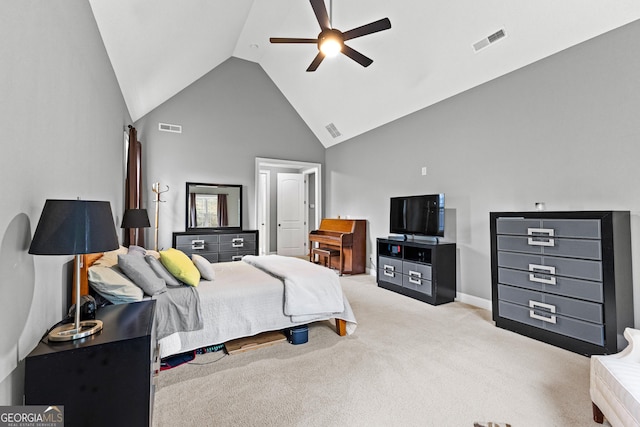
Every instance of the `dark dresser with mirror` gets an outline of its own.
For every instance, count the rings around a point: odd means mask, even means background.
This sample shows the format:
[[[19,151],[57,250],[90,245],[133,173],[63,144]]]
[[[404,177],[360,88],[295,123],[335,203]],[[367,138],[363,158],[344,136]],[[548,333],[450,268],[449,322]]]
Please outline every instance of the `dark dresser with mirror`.
[[[173,232],[172,247],[180,250],[189,256],[197,254],[202,256],[211,262],[223,262],[240,260],[244,255],[258,255],[258,230],[242,230],[243,194],[242,185],[230,184],[217,184],[186,182],[185,222],[185,232]]]

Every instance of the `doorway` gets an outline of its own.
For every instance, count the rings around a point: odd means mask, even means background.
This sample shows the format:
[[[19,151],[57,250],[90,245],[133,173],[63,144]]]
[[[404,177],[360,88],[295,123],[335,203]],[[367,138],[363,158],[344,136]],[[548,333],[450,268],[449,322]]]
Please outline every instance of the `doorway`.
[[[260,254],[267,254],[278,253],[278,205],[277,177],[279,173],[287,173],[303,175],[303,196],[301,201],[295,203],[300,203],[303,214],[302,232],[297,234],[298,243],[288,242],[286,246],[299,244],[302,248],[302,255],[308,254],[308,232],[318,228],[322,217],[322,187],[321,164],[298,161],[264,158],[256,158],[255,172],[256,186],[256,223],[260,231]],[[290,200],[298,197],[297,192],[293,198],[288,190],[279,196],[284,196],[284,203],[294,203]],[[290,234],[287,238],[291,238]]]

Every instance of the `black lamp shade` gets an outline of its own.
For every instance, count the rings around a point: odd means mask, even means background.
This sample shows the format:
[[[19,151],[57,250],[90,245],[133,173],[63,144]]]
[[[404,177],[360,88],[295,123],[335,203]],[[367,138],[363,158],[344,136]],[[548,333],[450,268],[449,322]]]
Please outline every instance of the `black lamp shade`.
[[[110,203],[106,201],[62,200],[50,200],[46,201],[29,249],[29,254],[42,255],[74,255],[103,252],[117,249],[119,244],[114,224]]]
[[[145,228],[150,227],[150,223],[147,211],[146,209],[127,209],[124,213],[121,228]]]

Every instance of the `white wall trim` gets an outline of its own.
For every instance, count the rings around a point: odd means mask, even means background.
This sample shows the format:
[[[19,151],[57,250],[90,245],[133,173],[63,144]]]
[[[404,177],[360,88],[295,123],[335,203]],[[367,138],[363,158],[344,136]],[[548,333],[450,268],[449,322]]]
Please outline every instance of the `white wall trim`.
[[[489,300],[471,295],[457,292],[456,297],[456,301],[471,305],[491,311],[492,311],[492,304],[491,300]]]

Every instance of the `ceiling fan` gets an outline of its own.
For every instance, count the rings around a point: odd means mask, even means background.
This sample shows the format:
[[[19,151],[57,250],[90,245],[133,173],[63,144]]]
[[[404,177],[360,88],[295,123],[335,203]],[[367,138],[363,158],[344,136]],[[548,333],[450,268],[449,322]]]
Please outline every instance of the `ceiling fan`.
[[[390,20],[386,18],[343,32],[337,29],[331,27],[331,22],[325,5],[324,0],[310,0],[311,5],[320,26],[321,30],[317,38],[278,38],[274,37],[270,38],[270,43],[316,43],[319,49],[318,53],[306,71],[311,72],[315,71],[326,56],[332,56],[340,52],[365,67],[369,66],[373,60],[344,44],[345,41],[391,28]]]

